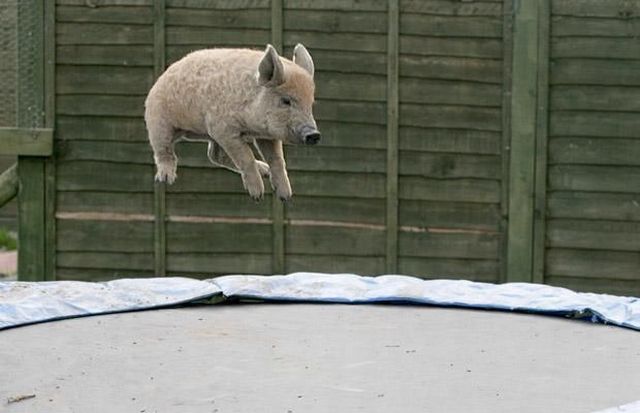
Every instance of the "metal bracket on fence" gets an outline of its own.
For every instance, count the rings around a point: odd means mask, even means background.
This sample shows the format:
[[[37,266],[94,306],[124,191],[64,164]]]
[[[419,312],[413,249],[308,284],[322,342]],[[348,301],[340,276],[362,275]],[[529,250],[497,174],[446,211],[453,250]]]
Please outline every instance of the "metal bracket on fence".
[[[53,152],[53,129],[45,128],[14,128],[0,127],[0,155],[42,156],[50,156]]]

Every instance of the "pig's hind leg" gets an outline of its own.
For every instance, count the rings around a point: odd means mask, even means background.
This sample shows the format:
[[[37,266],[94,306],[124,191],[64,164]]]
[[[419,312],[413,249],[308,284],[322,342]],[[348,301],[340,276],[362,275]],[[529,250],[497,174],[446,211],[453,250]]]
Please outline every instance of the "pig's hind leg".
[[[154,153],[154,159],[156,166],[157,172],[155,176],[156,181],[172,184],[175,180],[177,175],[176,173],[178,160],[174,148],[175,144],[174,133],[174,129],[168,125],[148,124],[149,140]]]

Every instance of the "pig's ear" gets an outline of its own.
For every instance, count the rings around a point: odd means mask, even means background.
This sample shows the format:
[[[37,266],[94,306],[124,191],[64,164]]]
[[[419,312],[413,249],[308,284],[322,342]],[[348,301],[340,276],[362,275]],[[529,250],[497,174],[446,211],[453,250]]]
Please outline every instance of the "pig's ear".
[[[284,83],[284,67],[274,47],[268,44],[263,57],[258,66],[257,78],[260,85],[274,87]]]
[[[304,69],[313,77],[314,73],[314,64],[311,56],[307,50],[302,44],[298,43],[295,47],[293,53],[293,62],[295,63]]]

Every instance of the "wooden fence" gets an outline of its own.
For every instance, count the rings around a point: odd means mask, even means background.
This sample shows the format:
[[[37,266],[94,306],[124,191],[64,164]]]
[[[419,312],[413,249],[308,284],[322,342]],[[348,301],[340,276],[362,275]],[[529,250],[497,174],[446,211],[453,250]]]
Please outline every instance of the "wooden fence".
[[[402,273],[424,277],[460,278],[484,281],[537,281],[584,290],[640,295],[640,2],[625,0],[314,0],[58,0],[54,3],[30,0],[42,20],[42,71],[42,126],[55,126],[55,157],[49,158],[21,157],[21,177],[36,186],[20,223],[33,229],[22,242],[31,248],[21,259],[21,279],[102,280],[125,276],[182,275],[201,277],[227,273],[350,272],[362,274]],[[261,48],[271,42],[288,56],[297,42],[306,44],[316,61],[317,104],[314,110],[324,139],[319,147],[286,147],[286,156],[295,197],[287,206],[269,197],[256,204],[245,194],[238,176],[208,164],[202,144],[180,143],[178,179],[173,186],[153,185],[154,168],[142,117],[144,96],[164,67],[194,49],[224,46]]]

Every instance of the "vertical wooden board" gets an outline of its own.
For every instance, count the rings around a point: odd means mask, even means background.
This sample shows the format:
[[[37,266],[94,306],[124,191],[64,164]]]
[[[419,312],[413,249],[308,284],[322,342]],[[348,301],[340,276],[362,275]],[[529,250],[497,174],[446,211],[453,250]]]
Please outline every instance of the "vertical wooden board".
[[[156,276],[165,276],[167,264],[166,261],[167,239],[166,216],[166,187],[164,182],[154,182],[154,268]],[[163,73],[166,63],[166,47],[165,24],[166,17],[165,0],[154,0],[153,16],[154,22],[154,77],[157,78]]]
[[[44,85],[45,89],[44,104],[45,118],[44,123],[45,127],[53,129],[55,124],[56,66],[56,41],[55,37],[56,7],[55,2],[45,2],[44,16],[44,30],[45,34],[44,43]],[[56,267],[56,222],[55,218],[56,208],[56,196],[55,169],[56,163],[53,155],[45,161],[45,231],[45,279],[51,281],[56,279],[55,271]]]
[[[517,1],[514,5],[514,44],[512,62],[512,86],[511,127],[509,201],[508,248],[507,259],[507,281],[532,282],[533,246],[533,220],[534,210],[533,199],[535,188],[535,155],[538,72],[538,20],[539,16],[538,1]]]
[[[45,268],[46,251],[45,246],[45,186],[45,176],[44,163],[40,158],[26,157],[19,157],[18,173],[19,177],[19,205],[18,210],[19,216],[18,239],[18,276],[21,281],[42,281],[46,279]]]
[[[399,23],[400,17],[399,0],[388,0],[388,17],[387,60],[388,60],[387,73],[387,172],[386,199],[387,203],[386,226],[386,271],[390,274],[396,273],[398,268],[398,195],[399,153],[399,38]]]
[[[510,160],[511,121],[512,87],[512,73],[513,35],[513,0],[503,0],[504,11],[503,22],[503,58],[501,64],[502,71],[501,78],[503,94],[502,103],[502,129],[500,145],[501,163],[500,200],[501,218],[500,233],[503,234],[500,241],[500,276],[499,280],[502,282],[507,282],[508,262],[508,246],[509,186]]]
[[[276,196],[272,196],[272,236],[273,248],[272,267],[271,272],[274,274],[283,274],[286,265],[284,225],[285,207],[280,199]],[[279,53],[283,52],[284,13],[283,8],[283,0],[271,0],[271,43]]]

